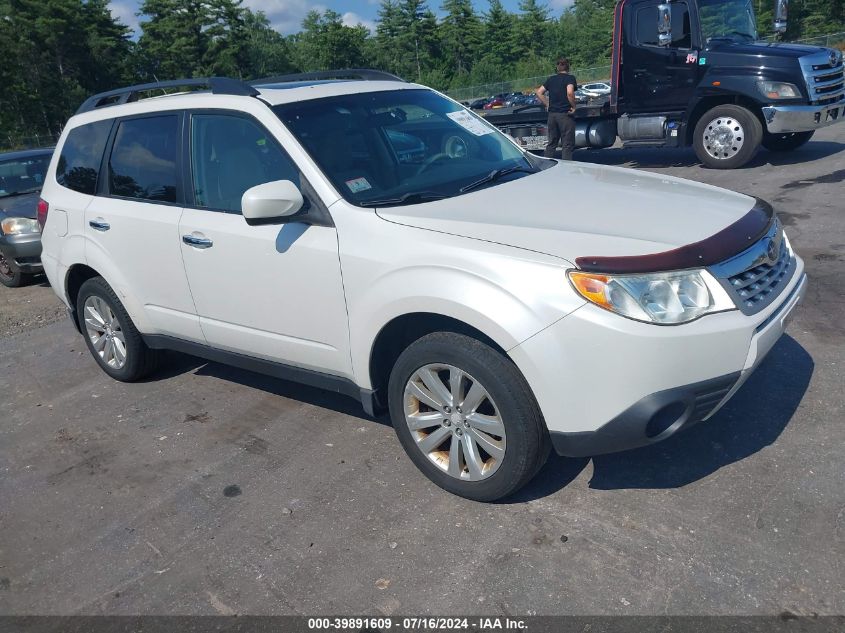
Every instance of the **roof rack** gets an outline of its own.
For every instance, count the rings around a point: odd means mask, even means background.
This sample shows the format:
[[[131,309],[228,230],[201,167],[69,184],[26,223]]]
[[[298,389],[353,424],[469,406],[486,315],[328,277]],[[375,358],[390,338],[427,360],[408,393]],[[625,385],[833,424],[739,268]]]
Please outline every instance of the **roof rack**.
[[[221,77],[208,77],[173,80],[135,85],[93,95],[84,101],[75,114],[91,111],[99,108],[136,101],[139,93],[168,88],[195,86],[208,87],[213,94],[221,94],[245,96],[255,96],[260,93],[251,86],[238,80]]]
[[[342,79],[352,79],[372,81],[394,81],[405,82],[405,80],[393,74],[387,72],[371,69],[352,68],[348,69],[342,69],[299,73],[277,76],[263,78],[249,81],[249,85],[263,85],[277,83],[283,83],[300,81]]]

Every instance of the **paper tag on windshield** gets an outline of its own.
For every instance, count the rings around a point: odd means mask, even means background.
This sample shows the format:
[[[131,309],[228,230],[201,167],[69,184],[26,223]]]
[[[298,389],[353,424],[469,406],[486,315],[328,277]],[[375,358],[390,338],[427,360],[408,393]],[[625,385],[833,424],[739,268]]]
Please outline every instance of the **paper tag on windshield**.
[[[461,111],[446,113],[446,116],[462,127],[476,136],[480,136],[492,133],[494,131],[467,111]]]
[[[368,190],[372,188],[368,181],[363,177],[357,178],[345,181],[345,183],[352,193],[357,193],[363,191]]]

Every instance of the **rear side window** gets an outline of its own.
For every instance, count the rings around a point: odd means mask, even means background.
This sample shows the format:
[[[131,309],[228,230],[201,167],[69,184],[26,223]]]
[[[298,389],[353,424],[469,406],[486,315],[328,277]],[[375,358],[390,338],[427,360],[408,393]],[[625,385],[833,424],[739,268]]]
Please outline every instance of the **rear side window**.
[[[177,164],[179,137],[179,118],[176,114],[120,121],[109,161],[109,193],[116,196],[160,202],[176,202]]]
[[[289,180],[300,187],[299,169],[276,143],[266,130],[256,122],[243,117],[218,114],[196,114],[192,116],[191,138],[192,172],[195,202],[195,206],[234,213],[241,213],[241,199],[246,190],[257,185],[279,180]]]
[[[63,186],[78,192],[91,195],[95,194],[98,175],[103,153],[112,125],[112,120],[106,120],[80,126],[70,131],[63,146],[57,166],[56,179]]]

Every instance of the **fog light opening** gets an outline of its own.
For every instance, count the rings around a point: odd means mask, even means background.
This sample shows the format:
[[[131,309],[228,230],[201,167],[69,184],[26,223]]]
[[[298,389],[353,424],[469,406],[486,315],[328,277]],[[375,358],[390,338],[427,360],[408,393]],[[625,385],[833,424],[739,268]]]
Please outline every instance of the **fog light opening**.
[[[652,439],[658,437],[682,421],[687,411],[687,405],[682,402],[673,402],[659,409],[650,419],[646,426],[645,433],[647,438]]]

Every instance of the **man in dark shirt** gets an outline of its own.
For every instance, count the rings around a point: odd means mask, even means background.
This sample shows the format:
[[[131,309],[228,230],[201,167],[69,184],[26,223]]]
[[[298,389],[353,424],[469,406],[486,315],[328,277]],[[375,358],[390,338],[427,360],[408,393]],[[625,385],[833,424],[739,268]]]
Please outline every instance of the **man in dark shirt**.
[[[556,65],[557,73],[546,80],[535,92],[540,101],[545,105],[548,111],[548,142],[544,152],[545,157],[553,157],[559,141],[561,143],[562,155],[563,160],[571,160],[575,144],[575,122],[572,116],[576,105],[575,93],[576,81],[575,77],[569,74],[569,61],[565,58],[559,58]]]

